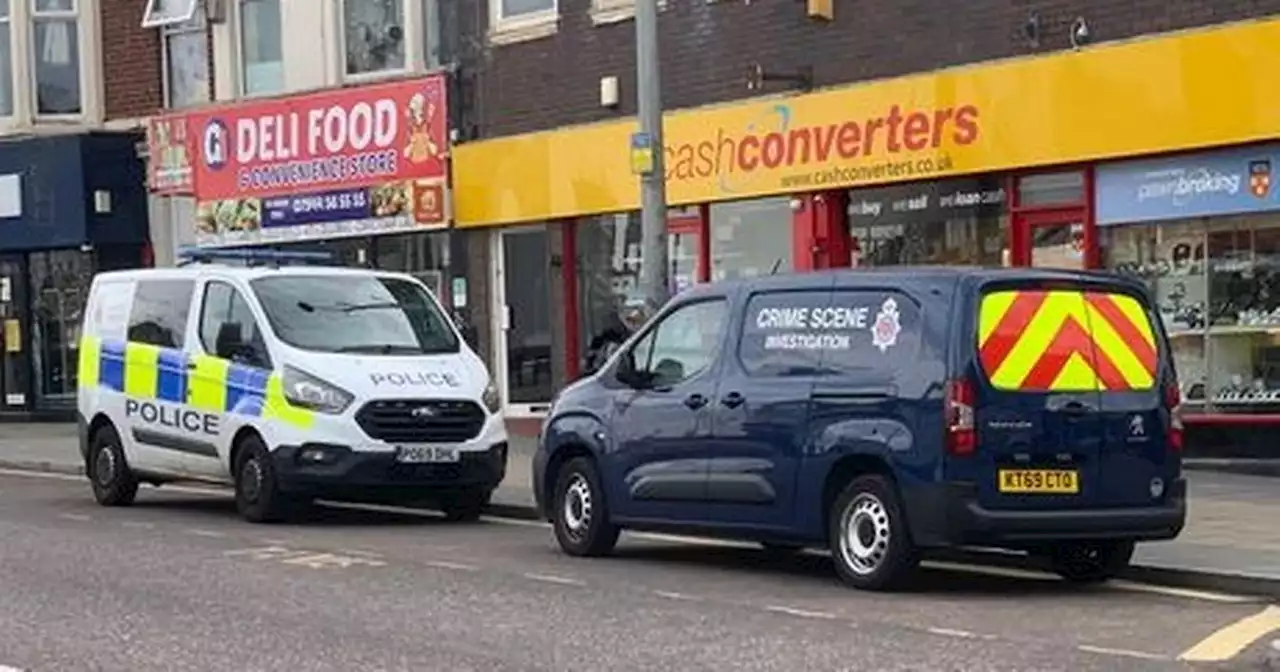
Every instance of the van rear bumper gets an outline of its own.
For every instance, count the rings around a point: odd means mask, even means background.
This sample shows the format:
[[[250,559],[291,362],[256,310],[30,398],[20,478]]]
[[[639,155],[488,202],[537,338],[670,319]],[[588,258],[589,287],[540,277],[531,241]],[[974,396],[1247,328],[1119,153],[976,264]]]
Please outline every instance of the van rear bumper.
[[[1172,482],[1162,503],[1155,506],[1051,510],[989,509],[977,502],[976,488],[971,484],[952,483],[940,486],[933,496],[920,497],[916,506],[909,506],[910,523],[917,544],[924,546],[983,545],[1011,547],[1027,547],[1055,541],[1117,539],[1140,541],[1168,540],[1177,537],[1186,523],[1186,481],[1180,478]]]
[[[402,464],[395,461],[394,454],[386,452],[355,452],[344,446],[325,444],[284,445],[271,452],[279,488],[289,495],[371,502],[437,501],[454,496],[496,489],[505,476],[508,449],[507,442],[498,442],[485,451],[467,451],[462,453],[460,462],[447,464]],[[298,456],[307,448],[325,448],[333,457],[324,463],[304,463]]]

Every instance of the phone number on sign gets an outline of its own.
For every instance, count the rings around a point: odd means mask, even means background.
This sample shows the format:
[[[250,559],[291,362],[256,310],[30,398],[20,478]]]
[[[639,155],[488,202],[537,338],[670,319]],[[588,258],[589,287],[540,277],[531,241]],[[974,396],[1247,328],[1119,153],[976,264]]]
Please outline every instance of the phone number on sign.
[[[368,206],[367,194],[362,191],[356,192],[297,197],[293,198],[290,204],[290,211],[295,214],[302,214],[340,210],[360,209]]]

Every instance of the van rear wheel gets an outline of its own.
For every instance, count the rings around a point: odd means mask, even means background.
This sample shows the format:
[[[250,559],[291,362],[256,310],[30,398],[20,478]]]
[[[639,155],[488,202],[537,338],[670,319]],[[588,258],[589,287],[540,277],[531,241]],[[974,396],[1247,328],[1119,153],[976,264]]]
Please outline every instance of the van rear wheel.
[[[91,440],[86,468],[95,499],[101,506],[129,506],[135,501],[140,482],[127,463],[120,438],[115,428],[107,424],[94,432]]]
[[[876,473],[857,477],[848,484],[834,502],[829,513],[829,542],[836,570],[842,580],[853,587],[866,590],[889,590],[899,587],[914,571],[919,561],[919,555],[910,538],[896,486],[887,478]]]
[[[1068,581],[1076,583],[1100,583],[1114,577],[1126,568],[1129,564],[1135,549],[1135,543],[1131,541],[1101,541],[1099,542],[1076,542],[1059,544],[1048,550],[1048,557],[1052,570]]]

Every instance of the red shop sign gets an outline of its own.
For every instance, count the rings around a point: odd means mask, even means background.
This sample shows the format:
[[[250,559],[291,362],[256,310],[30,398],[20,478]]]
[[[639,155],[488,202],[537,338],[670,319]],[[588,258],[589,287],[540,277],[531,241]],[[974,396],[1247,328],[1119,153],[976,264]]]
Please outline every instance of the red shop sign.
[[[194,134],[199,157],[195,164],[195,194],[199,201],[262,197],[364,187],[418,179],[444,179],[448,148],[445,76],[433,75],[424,78],[318,92],[306,95],[203,110],[190,114],[188,130]]]

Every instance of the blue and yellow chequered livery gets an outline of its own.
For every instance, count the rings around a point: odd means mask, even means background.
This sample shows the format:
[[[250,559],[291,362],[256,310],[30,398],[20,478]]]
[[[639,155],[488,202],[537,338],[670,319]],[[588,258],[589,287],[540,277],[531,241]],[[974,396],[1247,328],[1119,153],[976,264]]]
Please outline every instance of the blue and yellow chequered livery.
[[[84,387],[99,387],[122,393],[131,398],[183,404],[206,412],[234,414],[283,422],[303,429],[311,427],[314,421],[314,412],[290,404],[285,398],[279,373],[236,364],[225,359],[202,354],[194,355],[180,350],[133,342],[85,336],[80,340],[79,359],[79,386]]]

